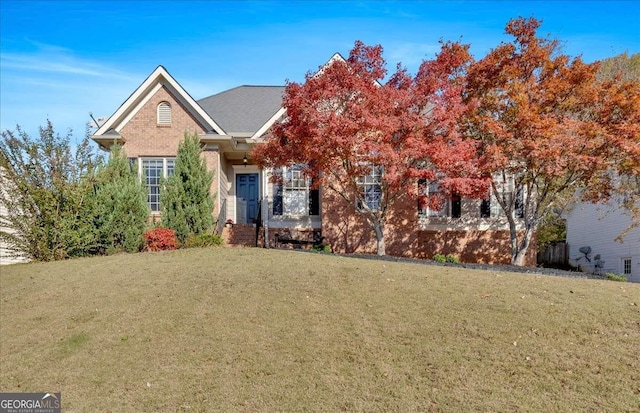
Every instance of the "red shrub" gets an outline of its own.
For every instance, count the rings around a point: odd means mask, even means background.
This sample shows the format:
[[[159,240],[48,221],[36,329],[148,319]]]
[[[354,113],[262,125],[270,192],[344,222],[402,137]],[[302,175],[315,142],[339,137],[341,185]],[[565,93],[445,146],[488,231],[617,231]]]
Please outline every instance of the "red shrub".
[[[165,228],[154,228],[145,232],[144,234],[146,249],[148,251],[173,250],[177,249],[177,241],[175,231],[171,229]]]

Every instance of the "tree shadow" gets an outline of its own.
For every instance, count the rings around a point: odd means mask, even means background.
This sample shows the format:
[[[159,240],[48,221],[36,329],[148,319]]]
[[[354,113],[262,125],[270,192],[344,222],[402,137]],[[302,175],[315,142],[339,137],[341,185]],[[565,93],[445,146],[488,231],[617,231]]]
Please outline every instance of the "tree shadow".
[[[462,262],[492,264],[511,264],[511,254],[509,234],[508,229],[477,229],[479,220],[449,219],[446,224],[429,222],[419,216],[417,201],[406,195],[396,201],[389,211],[384,233],[385,237],[386,253],[391,256],[426,259],[433,259],[435,254],[454,255]],[[322,234],[325,238],[325,242],[331,246],[333,252],[351,254],[357,253],[368,254],[375,254],[377,250],[375,234],[371,227],[357,211],[354,203],[348,203],[343,197],[327,193],[323,198]],[[526,265],[536,266],[536,254],[535,247],[531,247],[527,255]],[[499,228],[497,221],[489,224]]]

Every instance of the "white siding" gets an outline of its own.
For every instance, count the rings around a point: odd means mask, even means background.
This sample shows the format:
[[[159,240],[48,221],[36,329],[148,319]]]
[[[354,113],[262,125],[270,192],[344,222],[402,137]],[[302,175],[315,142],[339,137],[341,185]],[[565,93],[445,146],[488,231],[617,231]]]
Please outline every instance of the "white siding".
[[[25,258],[17,257],[9,257],[10,253],[3,241],[0,240],[0,265],[12,264],[17,263],[25,262],[29,261]],[[0,204],[0,216],[4,216],[6,212],[5,208]],[[8,231],[8,229],[0,226],[0,230],[4,231]]]
[[[217,197],[220,203],[219,220],[220,218],[223,224],[224,224],[228,218],[232,218],[231,210],[229,208],[229,189],[230,187],[228,177],[228,167],[226,158],[220,154],[219,159],[220,163],[215,173],[214,179],[219,179],[219,190]]]
[[[594,271],[594,256],[599,254],[604,262],[603,273],[610,272],[623,275],[624,269],[624,258],[631,258],[631,275],[628,280],[635,282],[640,282],[640,228],[636,228],[628,232],[621,244],[615,240],[631,223],[631,218],[628,211],[613,206],[609,204],[595,204],[583,203],[576,206],[567,216],[567,242],[569,246],[570,261],[574,264],[578,264],[588,271]],[[592,251],[590,257],[592,262],[590,264],[579,251],[579,247],[590,246]]]

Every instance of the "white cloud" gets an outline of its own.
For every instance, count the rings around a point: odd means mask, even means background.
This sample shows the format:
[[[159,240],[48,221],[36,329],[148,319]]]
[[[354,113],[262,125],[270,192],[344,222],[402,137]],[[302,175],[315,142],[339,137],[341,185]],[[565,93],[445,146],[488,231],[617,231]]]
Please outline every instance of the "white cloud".
[[[71,50],[58,46],[46,44],[39,42],[29,41],[30,44],[36,46],[36,50],[32,52],[14,53],[0,53],[0,66],[3,71],[10,70],[18,70],[22,72],[44,72],[62,75],[77,75],[107,78],[118,78],[126,80],[130,80],[130,75],[115,68],[96,62],[76,57]]]
[[[0,70],[2,74],[0,81],[0,110],[2,114],[0,121],[0,130],[13,129],[18,123],[30,134],[37,134],[38,126],[44,124],[48,117],[59,132],[64,132],[69,128],[74,129],[74,137],[77,141],[82,138],[91,111],[97,116],[110,115],[144,79],[144,75],[126,72],[98,61],[78,57],[70,50],[53,45],[31,42],[37,49],[29,52],[10,52],[0,53]]]
[[[47,56],[35,55],[25,55],[6,53],[0,53],[0,58],[2,61],[2,67],[4,70],[11,69],[26,71],[47,72],[61,74],[80,75],[100,77],[109,77],[114,75],[105,71],[102,66],[67,58],[63,60],[53,61],[49,61]]]

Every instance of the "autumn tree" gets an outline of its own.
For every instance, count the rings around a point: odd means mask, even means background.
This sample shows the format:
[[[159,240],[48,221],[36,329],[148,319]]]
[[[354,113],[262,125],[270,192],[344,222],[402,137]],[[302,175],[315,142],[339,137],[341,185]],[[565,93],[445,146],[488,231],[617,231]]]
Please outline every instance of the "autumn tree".
[[[254,156],[261,167],[276,168],[304,164],[304,173],[314,184],[336,194],[355,209],[366,221],[375,234],[378,255],[385,255],[385,225],[390,207],[403,196],[416,196],[418,179],[442,181],[448,190],[457,190],[462,196],[477,193],[484,183],[472,172],[475,143],[462,140],[456,126],[457,115],[462,112],[459,77],[455,69],[468,59],[467,48],[454,44],[446,43],[436,60],[424,63],[419,74],[415,79],[400,67],[383,83],[387,72],[381,46],[367,46],[358,40],[346,60],[337,55],[316,73],[307,73],[304,83],[288,82],[284,96],[285,118],[273,127],[266,143],[257,147]],[[456,169],[456,179],[450,178],[448,173]]]
[[[501,44],[469,68],[466,95],[469,102],[474,101],[478,106],[461,120],[468,138],[478,144],[478,161],[485,174],[492,177],[491,192],[503,211],[509,226],[512,258],[512,264],[522,265],[536,229],[548,211],[562,209],[567,201],[579,188],[582,199],[597,201],[609,198],[617,186],[616,180],[618,176],[638,177],[640,161],[640,98],[638,81],[624,82],[598,79],[598,63],[586,64],[579,57],[572,59],[560,53],[558,40],[537,37],[540,22],[532,18],[520,18],[509,21],[505,31],[514,37],[513,41]]]
[[[638,126],[638,96],[637,89],[640,82],[640,52],[630,56],[626,53],[601,61],[597,78],[617,84],[622,88],[629,89],[630,103],[635,97],[635,117],[630,116],[628,120]],[[640,227],[640,174],[637,169],[637,164],[630,158],[620,165],[619,175],[613,192],[614,202],[630,211],[632,219],[630,225],[617,238],[621,242],[631,229]],[[629,144],[638,146],[638,141],[631,140]],[[635,96],[632,91],[634,87],[636,91]]]
[[[598,78],[608,80],[618,79],[623,82],[636,81],[636,82],[640,80],[640,52],[629,56],[626,52],[619,55],[600,61],[600,66],[598,72]]]

